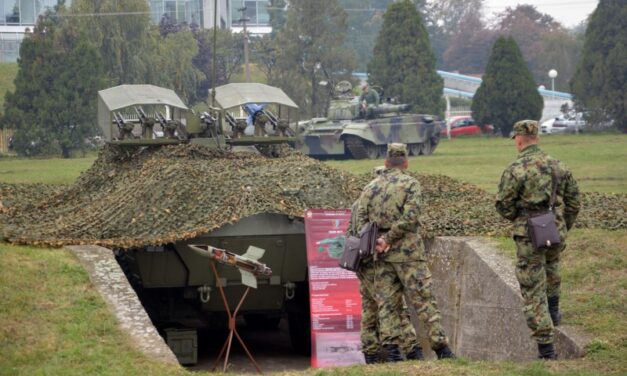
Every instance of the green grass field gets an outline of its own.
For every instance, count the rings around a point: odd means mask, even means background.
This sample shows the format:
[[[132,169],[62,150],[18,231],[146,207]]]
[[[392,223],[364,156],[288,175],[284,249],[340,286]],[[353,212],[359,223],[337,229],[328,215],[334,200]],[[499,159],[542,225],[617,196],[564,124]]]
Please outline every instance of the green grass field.
[[[0,242],[0,375],[60,374],[153,375],[192,374],[182,369],[163,365],[148,359],[133,349],[128,339],[116,325],[104,302],[91,285],[86,273],[74,257],[66,250],[20,247]],[[287,375],[568,375],[627,374],[627,272],[627,230],[615,231],[577,229],[572,232],[562,263],[564,322],[577,327],[591,338],[587,356],[583,359],[543,363],[480,362],[463,359],[441,362],[434,361],[281,373]],[[544,148],[570,166],[584,191],[627,192],[627,167],[624,162],[627,155],[627,137],[620,135],[566,135],[541,139]],[[516,155],[512,140],[496,138],[443,140],[434,156],[411,158],[412,170],[444,174],[474,183],[494,193],[502,170]],[[93,162],[94,156],[74,159],[28,159],[10,158],[0,159],[0,182],[16,182],[70,184]],[[330,165],[356,172],[366,172],[383,161],[331,161]],[[513,258],[514,248],[511,239],[497,238],[503,253]]]
[[[627,193],[627,136],[619,134],[595,134],[593,135],[554,135],[541,137],[540,145],[543,150],[566,163],[572,170],[582,191]],[[499,137],[482,138],[473,138],[443,139],[432,156],[424,156],[410,158],[410,170],[421,172],[446,175],[475,184],[490,192],[496,192],[502,171],[517,155],[513,140]],[[353,172],[360,173],[371,171],[372,167],[382,164],[383,160],[369,161],[361,161],[348,160],[328,162],[333,166]]]

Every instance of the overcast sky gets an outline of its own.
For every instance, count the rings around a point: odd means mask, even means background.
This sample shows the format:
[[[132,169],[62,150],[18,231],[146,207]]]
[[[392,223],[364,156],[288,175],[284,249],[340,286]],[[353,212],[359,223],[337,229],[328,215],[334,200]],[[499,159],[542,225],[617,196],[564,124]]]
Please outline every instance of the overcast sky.
[[[496,12],[502,12],[505,8],[510,7],[514,8],[519,4],[527,4],[535,6],[539,12],[548,14],[561,23],[566,27],[572,27],[577,25],[588,17],[595,9],[598,4],[598,0],[484,0],[484,10],[487,16],[491,17]]]

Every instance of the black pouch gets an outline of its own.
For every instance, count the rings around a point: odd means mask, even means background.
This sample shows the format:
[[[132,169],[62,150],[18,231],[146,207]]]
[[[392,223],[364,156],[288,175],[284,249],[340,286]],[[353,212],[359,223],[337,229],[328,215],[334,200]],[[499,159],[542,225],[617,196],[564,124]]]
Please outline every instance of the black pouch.
[[[358,271],[361,259],[360,252],[360,238],[354,236],[350,236],[346,238],[343,252],[339,262],[339,266],[344,269],[351,271]]]
[[[359,233],[361,257],[364,258],[373,255],[375,252],[376,240],[378,236],[379,229],[377,224],[374,222],[370,222],[363,226]]]
[[[535,250],[546,248],[557,245],[561,243],[560,235],[557,227],[555,214],[554,214],[557,189],[560,177],[557,172],[557,168],[554,164],[552,167],[552,189],[550,198],[548,211],[537,215],[529,216],[527,221],[528,235]]]
[[[528,218],[527,222],[529,237],[535,250],[539,250],[543,248],[546,248],[557,245],[561,243],[560,235],[557,227],[555,214],[551,211]]]

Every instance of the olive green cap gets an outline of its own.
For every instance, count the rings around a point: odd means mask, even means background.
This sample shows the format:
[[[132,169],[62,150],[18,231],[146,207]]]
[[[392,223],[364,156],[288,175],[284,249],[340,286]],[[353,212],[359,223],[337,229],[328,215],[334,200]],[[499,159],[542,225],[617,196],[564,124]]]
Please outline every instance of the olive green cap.
[[[534,120],[522,120],[514,123],[513,129],[512,140],[517,135],[530,135],[528,136],[538,135],[538,122]]]
[[[407,148],[406,144],[400,143],[391,143],[393,144],[388,144],[387,155],[389,157],[406,157],[408,153],[407,152]]]

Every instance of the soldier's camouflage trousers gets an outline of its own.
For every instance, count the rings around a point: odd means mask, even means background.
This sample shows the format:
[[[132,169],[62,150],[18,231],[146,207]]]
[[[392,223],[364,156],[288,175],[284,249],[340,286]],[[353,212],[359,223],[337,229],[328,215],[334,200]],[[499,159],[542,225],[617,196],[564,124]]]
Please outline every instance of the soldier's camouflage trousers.
[[[523,310],[528,326],[532,331],[532,337],[540,344],[546,344],[553,343],[554,329],[548,309],[547,297],[559,296],[561,280],[559,273],[559,260],[560,254],[565,247],[565,243],[545,250],[538,251],[534,250],[529,238],[517,236],[514,238],[517,248],[517,255],[516,274],[520,287],[524,305]]]
[[[441,318],[435,298],[431,291],[431,273],[425,261],[416,261],[396,263],[377,261],[375,272],[375,285],[376,297],[379,309],[380,338],[383,345],[394,344],[399,334],[399,313],[402,308],[402,301],[399,297],[404,293],[408,304],[413,307],[419,318],[426,327],[432,349],[438,349],[449,343],[441,324]]]
[[[382,345],[379,335],[379,329],[378,306],[375,297],[375,263],[371,261],[361,265],[357,273],[357,276],[360,282],[360,292],[362,303],[361,336],[362,351],[369,354],[378,353]],[[411,322],[409,311],[405,305],[401,295],[401,299],[400,306],[402,310],[400,315],[398,324],[395,328],[400,333],[396,334],[397,341],[393,343],[398,344],[402,351],[406,354],[412,350],[418,343],[415,330]]]

